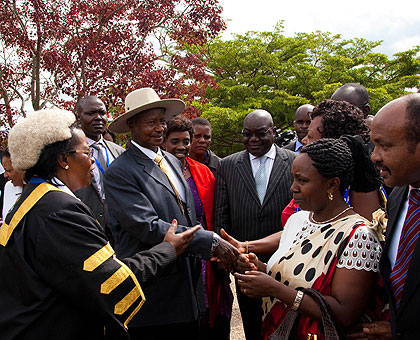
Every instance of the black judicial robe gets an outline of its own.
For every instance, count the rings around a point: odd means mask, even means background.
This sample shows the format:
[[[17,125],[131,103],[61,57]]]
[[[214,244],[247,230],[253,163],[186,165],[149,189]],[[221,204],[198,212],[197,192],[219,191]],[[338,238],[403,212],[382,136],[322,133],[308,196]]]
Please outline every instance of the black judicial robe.
[[[165,271],[165,266],[176,259],[175,247],[166,242],[121,261],[117,259],[102,229],[87,206],[70,194],[60,191],[49,191],[37,202],[16,227],[5,245],[0,245],[0,339],[62,340],[71,339],[103,339],[107,329],[111,329],[115,338],[122,339],[128,338],[126,329],[128,323],[144,302],[144,297],[139,284],[147,285],[157,275]],[[8,214],[5,222],[9,225],[12,216],[28,196],[39,184],[28,184],[12,212]]]

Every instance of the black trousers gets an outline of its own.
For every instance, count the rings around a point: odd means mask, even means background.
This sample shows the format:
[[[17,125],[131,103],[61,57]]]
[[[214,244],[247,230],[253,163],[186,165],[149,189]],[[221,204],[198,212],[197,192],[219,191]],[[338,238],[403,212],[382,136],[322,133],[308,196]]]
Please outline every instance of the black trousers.
[[[235,279],[237,297],[242,319],[246,340],[262,340],[262,317],[263,313],[262,306],[262,298],[250,298],[242,293],[239,286]]]

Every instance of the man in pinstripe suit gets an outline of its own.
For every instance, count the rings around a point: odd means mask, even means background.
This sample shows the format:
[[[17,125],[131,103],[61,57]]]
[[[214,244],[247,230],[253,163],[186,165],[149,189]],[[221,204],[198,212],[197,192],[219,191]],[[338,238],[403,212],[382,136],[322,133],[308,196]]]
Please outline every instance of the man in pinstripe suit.
[[[222,159],[216,180],[214,212],[216,228],[223,228],[232,236],[240,241],[259,239],[282,230],[281,213],[292,197],[289,189],[292,183],[291,166],[296,154],[289,150],[281,149],[274,144],[273,121],[270,113],[264,110],[255,110],[246,116],[242,132],[243,140],[246,150],[234,154]],[[237,294],[247,340],[262,339],[261,332],[261,320],[262,314],[261,299],[252,299],[242,294],[238,287]],[[261,260],[268,260],[261,256]]]

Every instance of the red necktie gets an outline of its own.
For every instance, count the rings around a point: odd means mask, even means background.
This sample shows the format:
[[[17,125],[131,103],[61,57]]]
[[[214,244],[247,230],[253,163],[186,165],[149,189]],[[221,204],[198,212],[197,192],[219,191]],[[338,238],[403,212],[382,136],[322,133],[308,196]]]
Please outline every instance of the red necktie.
[[[414,250],[416,246],[420,232],[420,194],[418,189],[411,189],[409,197],[409,204],[406,216],[400,238],[396,262],[391,273],[390,279],[394,293],[397,309],[399,308],[404,287],[406,276]]]

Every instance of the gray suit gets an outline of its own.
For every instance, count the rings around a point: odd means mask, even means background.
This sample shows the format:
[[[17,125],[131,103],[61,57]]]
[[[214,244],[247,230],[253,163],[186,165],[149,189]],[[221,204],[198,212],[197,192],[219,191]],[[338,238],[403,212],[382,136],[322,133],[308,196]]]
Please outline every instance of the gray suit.
[[[285,149],[290,150],[294,152],[295,152],[296,146],[296,141],[298,140],[295,140],[286,145],[281,148]]]
[[[409,188],[405,187],[395,187],[388,199],[387,204],[388,220],[386,234],[386,239],[380,262],[380,272],[389,298],[392,332],[392,338],[400,340],[411,339],[418,339],[420,332],[420,276],[418,272],[420,265],[420,241],[416,245],[407,274],[399,310],[397,311],[395,303],[394,293],[391,286],[390,277],[392,270],[388,255],[391,241],[394,236],[395,227],[401,213],[402,206],[407,197]]]
[[[75,191],[75,195],[92,210],[93,213],[99,223],[104,229],[107,236],[110,237],[110,233],[109,218],[107,208],[107,204],[105,200],[103,200],[99,193],[98,187],[94,178],[92,178],[90,186],[79,190]],[[113,156],[114,160],[126,150],[118,145],[109,141],[103,140],[107,148],[111,154]]]
[[[239,152],[222,159],[216,179],[214,210],[216,228],[224,228],[230,235],[241,241],[259,239],[284,229],[281,223],[281,215],[282,211],[292,198],[290,187],[292,183],[291,165],[297,154],[288,150],[282,149],[275,145],[276,155],[270,176],[266,193],[262,205],[259,200],[253,175],[248,151]],[[247,340],[261,339],[262,300],[249,298],[243,294],[237,286],[236,290]],[[262,262],[268,259],[261,257]]]
[[[173,189],[166,176],[157,165],[135,146],[129,145],[127,151],[111,164],[105,174],[105,191],[108,203],[116,251],[119,257],[125,258],[141,250],[148,249],[161,242],[173,219],[178,219],[178,231],[183,231],[196,224],[194,205],[192,194],[183,176],[180,162],[169,153],[165,153],[165,158],[176,174],[184,187],[186,199],[185,206],[185,214],[182,214]],[[197,285],[201,280],[201,258],[209,259],[213,236],[214,233],[201,229],[195,235],[184,255],[178,258],[176,262],[168,268],[167,272],[149,287],[145,289],[146,303],[130,324],[130,326],[152,326],[191,322],[198,319],[201,294],[197,294]]]

